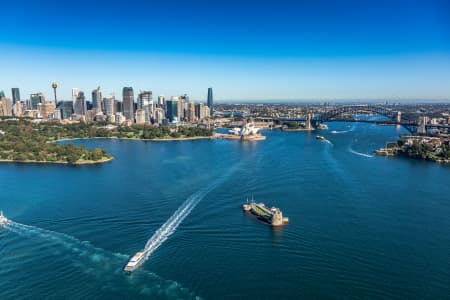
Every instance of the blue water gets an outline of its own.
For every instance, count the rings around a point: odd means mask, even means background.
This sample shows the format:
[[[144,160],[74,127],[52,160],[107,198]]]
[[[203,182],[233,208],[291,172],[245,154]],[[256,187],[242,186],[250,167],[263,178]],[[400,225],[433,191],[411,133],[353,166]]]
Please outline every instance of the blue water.
[[[373,157],[372,151],[397,138],[402,129],[363,123],[329,123],[329,131],[321,131],[328,141],[317,141],[314,133],[267,131],[267,140],[257,143],[241,143],[227,140],[172,142],[153,142],[106,140],[90,140],[76,141],[90,148],[103,147],[117,158],[108,164],[82,167],[0,164],[0,207],[14,223],[0,230],[0,299],[121,299],[125,298],[140,299],[230,299],[234,298],[279,299],[450,299],[450,166],[399,158]],[[281,208],[290,221],[288,226],[275,230],[242,213],[240,204],[253,194],[255,199]],[[163,238],[143,266],[131,275],[123,274],[122,269],[129,256],[142,249],[150,238],[171,217],[181,221],[168,224],[159,236]],[[187,205],[189,209],[177,211]]]

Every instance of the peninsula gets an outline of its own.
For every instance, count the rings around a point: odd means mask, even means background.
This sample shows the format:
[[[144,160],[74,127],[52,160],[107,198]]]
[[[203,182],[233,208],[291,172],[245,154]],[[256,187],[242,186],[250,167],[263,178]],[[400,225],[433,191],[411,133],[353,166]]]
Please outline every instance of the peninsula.
[[[99,138],[158,141],[171,141],[205,139],[213,137],[213,130],[199,127],[178,127],[174,128],[154,126],[115,126],[98,123],[85,123],[81,122],[65,124],[58,122],[40,122],[27,118],[2,118],[0,122],[0,162],[41,163],[70,164],[74,165],[103,163],[110,161],[114,158],[102,149],[97,148],[90,151],[83,146],[76,146],[70,143],[62,145],[56,142],[66,140]]]
[[[409,136],[408,138],[392,143],[388,143],[386,147],[375,151],[376,154],[384,156],[401,156],[421,160],[431,161],[441,163],[450,163],[450,139],[447,137],[415,136]]]

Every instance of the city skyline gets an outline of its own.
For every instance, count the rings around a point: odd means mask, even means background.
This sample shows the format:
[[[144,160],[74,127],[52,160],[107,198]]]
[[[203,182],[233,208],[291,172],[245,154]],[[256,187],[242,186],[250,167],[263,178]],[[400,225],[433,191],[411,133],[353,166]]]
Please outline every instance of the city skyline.
[[[217,102],[235,101],[362,100],[450,100],[450,94],[450,21],[448,4],[441,1],[380,1],[370,5],[354,1],[331,2],[325,1],[280,1],[260,1],[256,7],[250,3],[230,1],[226,4],[176,1],[170,4],[133,1],[127,3],[131,13],[125,15],[121,14],[122,6],[107,3],[58,3],[48,0],[40,2],[19,1],[4,4],[6,26],[0,28],[0,63],[7,71],[0,74],[0,87],[9,95],[11,87],[20,87],[22,96],[42,92],[49,98],[53,91],[47,82],[57,80],[59,98],[68,99],[72,88],[77,87],[88,95],[96,86],[101,86],[105,92],[120,95],[122,86],[131,86],[137,90],[152,90],[157,95],[176,95],[189,94],[195,100],[205,100],[204,87],[215,87]],[[83,23],[71,16],[72,8],[85,6],[99,13],[96,18],[83,18]],[[116,22],[115,15],[121,15],[122,22]],[[25,5],[30,9],[22,10],[21,4]]]

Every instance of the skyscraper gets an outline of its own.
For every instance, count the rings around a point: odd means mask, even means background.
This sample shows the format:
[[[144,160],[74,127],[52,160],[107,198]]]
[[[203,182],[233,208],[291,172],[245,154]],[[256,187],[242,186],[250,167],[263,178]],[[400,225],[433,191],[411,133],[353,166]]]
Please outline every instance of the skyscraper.
[[[209,88],[208,88],[207,105],[209,107],[210,111],[210,116],[213,116],[213,92],[211,87]]]
[[[100,86],[96,89],[92,91],[92,102],[93,110],[94,108],[97,112],[102,112],[102,92]]]
[[[114,95],[109,95],[109,96],[104,98],[103,101],[104,105],[105,113],[107,116],[111,116],[115,114],[116,110],[115,98]]]
[[[127,120],[134,120],[134,97],[133,88],[131,87],[124,87],[123,90],[123,101],[122,99],[123,105],[123,114]]]
[[[71,117],[73,113],[73,102],[71,101],[63,101],[60,107],[59,108],[61,111],[61,118],[65,120],[69,120]]]
[[[43,94],[41,93],[37,93],[35,94],[31,94],[30,97],[30,105],[32,110],[37,110],[38,108],[38,104],[41,103],[45,103],[45,98]]]
[[[171,122],[175,121],[179,121],[178,118],[178,100],[170,100],[166,101],[166,118]]]
[[[75,102],[74,103],[74,113],[77,115],[85,115],[87,108],[86,109],[86,104],[84,92],[80,91],[78,94],[78,95]]]
[[[75,103],[78,96],[78,88],[72,88],[72,92],[71,94],[72,98],[72,102]]]
[[[153,104],[152,95],[152,91],[141,91],[138,96],[138,109],[143,109],[145,112],[145,122],[149,122],[152,115],[154,109]]]
[[[16,102],[20,101],[20,93],[19,88],[12,88],[12,100],[13,102],[12,101],[13,106]]]

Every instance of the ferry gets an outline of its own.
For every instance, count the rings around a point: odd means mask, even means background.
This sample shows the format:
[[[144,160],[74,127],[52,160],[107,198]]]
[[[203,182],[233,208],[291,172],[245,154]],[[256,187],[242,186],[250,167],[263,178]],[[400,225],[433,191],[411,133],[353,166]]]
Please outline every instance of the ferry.
[[[325,140],[325,138],[323,136],[319,135],[317,135],[316,138],[318,140]]]
[[[289,221],[288,217],[283,217],[282,213],[280,209],[275,207],[266,207],[264,203],[255,203],[253,199],[249,204],[248,200],[247,198],[247,202],[243,206],[243,210],[250,213],[254,215],[259,219],[265,222],[274,227],[286,225]]]
[[[124,272],[125,271],[130,273],[137,269],[138,266],[144,261],[145,255],[145,251],[141,252],[138,252],[132,257],[124,268]]]
[[[11,222],[3,215],[3,211],[0,211],[0,226],[6,225],[7,224]]]

